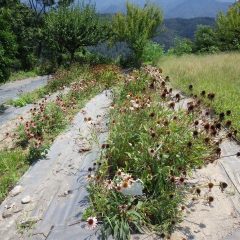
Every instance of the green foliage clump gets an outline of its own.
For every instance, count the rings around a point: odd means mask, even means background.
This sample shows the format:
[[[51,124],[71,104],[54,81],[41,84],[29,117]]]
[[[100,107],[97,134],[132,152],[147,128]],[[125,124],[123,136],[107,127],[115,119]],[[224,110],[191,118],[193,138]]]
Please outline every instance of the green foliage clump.
[[[143,57],[142,55],[143,62],[147,63],[151,63],[153,64],[157,63],[157,62],[164,54],[164,50],[162,46],[157,43],[155,43],[151,41],[149,41],[146,45],[143,52]]]
[[[28,165],[27,165],[25,153],[18,149],[13,150],[5,151],[0,151],[0,176],[1,174],[0,183],[0,203],[7,196],[8,192],[16,183],[21,175],[27,170]]]
[[[192,53],[193,49],[193,42],[192,44],[191,40],[187,39],[175,39],[175,46],[172,48],[168,50],[168,54],[170,55],[174,54],[175,55],[180,56],[184,54],[188,54]]]
[[[48,48],[55,58],[58,64],[62,64],[62,54],[67,53],[70,55],[70,62],[73,62],[75,55],[76,51],[81,49],[87,46],[95,45],[104,40],[105,40],[108,33],[107,28],[104,24],[101,23],[97,14],[94,6],[89,4],[84,6],[83,4],[76,7],[61,7],[57,10],[51,11],[45,18],[45,25],[44,34],[47,45],[47,49]]]
[[[217,18],[217,29],[216,27],[217,34],[219,41],[219,47],[223,50],[240,50],[240,30],[239,32],[240,26],[240,2],[238,1],[234,6],[230,7],[228,11],[225,16],[222,12],[219,14]]]
[[[152,5],[147,5],[142,9],[135,5],[127,3],[127,11],[126,15],[119,13],[114,16],[112,24],[112,35],[113,33],[112,40],[114,42],[126,42],[131,50],[132,50],[133,54],[129,60],[131,64],[139,67],[143,60],[144,49],[148,43],[149,40],[153,37],[157,30],[157,29],[162,22],[163,21],[163,17],[162,13],[160,9]]]
[[[194,49],[194,51],[199,52],[215,53],[219,51],[219,49],[217,45],[217,36],[214,30],[214,29],[209,26],[205,26],[201,25],[200,26],[199,25],[195,34]]]
[[[196,52],[200,52],[215,53],[219,51],[240,51],[240,31],[239,33],[240,25],[240,2],[237,3],[230,7],[226,14],[220,13],[217,17],[216,22],[216,26],[213,28],[206,26],[199,26],[195,34],[194,51]]]
[[[9,23],[3,19],[1,12],[0,13],[0,83],[3,82],[7,81],[10,76],[10,72],[11,68],[13,65],[17,48],[16,38],[15,37],[11,30]]]

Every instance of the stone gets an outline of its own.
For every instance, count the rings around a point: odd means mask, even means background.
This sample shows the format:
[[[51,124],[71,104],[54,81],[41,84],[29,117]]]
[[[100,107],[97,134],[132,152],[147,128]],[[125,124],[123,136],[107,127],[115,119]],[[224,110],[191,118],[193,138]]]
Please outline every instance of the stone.
[[[122,190],[121,192],[125,195],[136,196],[142,196],[143,194],[143,182],[139,179],[137,179],[131,186],[127,188]]]
[[[21,200],[22,205],[23,204],[27,204],[31,202],[31,197],[29,196],[27,196],[25,197]]]
[[[7,218],[11,217],[13,213],[11,211],[7,210],[5,210],[4,212],[3,210],[2,216],[3,218]]]
[[[23,191],[23,187],[19,185],[18,185],[14,187],[15,188],[11,190],[13,191],[10,192],[11,197],[17,196],[17,195]]]

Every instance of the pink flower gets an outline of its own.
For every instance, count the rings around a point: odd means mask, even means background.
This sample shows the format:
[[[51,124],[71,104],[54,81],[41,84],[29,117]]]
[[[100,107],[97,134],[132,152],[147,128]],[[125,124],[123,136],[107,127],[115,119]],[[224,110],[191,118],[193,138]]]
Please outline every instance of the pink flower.
[[[96,217],[90,217],[87,219],[87,223],[86,228],[90,230],[92,230],[96,228],[98,222]]]

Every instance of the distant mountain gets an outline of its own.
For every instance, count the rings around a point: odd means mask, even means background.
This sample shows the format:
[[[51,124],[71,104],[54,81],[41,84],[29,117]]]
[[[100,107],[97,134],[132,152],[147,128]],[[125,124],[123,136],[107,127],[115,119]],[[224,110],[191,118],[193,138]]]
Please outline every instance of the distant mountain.
[[[159,6],[163,9],[165,18],[185,18],[206,17],[210,17],[215,18],[218,12],[221,11],[226,12],[228,8],[234,0],[225,0],[226,2],[214,0],[152,0],[152,2]],[[105,0],[104,2],[101,0],[96,0],[96,5],[98,10],[102,13],[106,13],[125,12],[125,1],[121,0]],[[138,5],[143,6],[145,2],[144,0],[132,0],[131,2],[137,3]]]
[[[232,5],[235,0],[151,0],[149,1],[159,6],[163,9],[165,19],[166,18],[186,18],[186,19],[198,17],[210,17],[215,18],[218,12],[221,11],[226,12],[230,5]],[[85,3],[89,2],[96,3],[96,7],[99,13],[108,13],[112,14],[118,12],[126,12],[126,0],[85,0]],[[140,6],[144,6],[146,0],[128,0]],[[27,3],[30,1],[28,0],[21,0],[22,2]],[[79,2],[79,0],[75,0],[75,4]],[[56,2],[59,0],[55,0]]]
[[[229,7],[232,4],[228,2],[219,2],[212,0],[185,0],[185,1],[179,4],[173,8],[171,10],[166,12],[166,17],[169,18],[185,18],[204,17],[216,17],[217,13],[221,11],[226,12]]]
[[[183,19],[179,18],[167,19],[164,20],[162,30],[155,36],[153,40],[163,45],[165,49],[168,49],[174,45],[174,42],[175,38],[187,38],[192,40],[194,39],[194,35],[198,25],[205,25],[212,26],[212,28],[215,24],[215,18],[202,17],[201,18]]]

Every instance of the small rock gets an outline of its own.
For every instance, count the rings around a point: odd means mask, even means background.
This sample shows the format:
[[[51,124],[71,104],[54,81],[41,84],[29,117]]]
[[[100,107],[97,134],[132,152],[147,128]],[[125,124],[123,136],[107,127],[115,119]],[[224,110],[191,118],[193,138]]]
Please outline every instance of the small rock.
[[[27,203],[31,202],[31,197],[29,196],[27,196],[25,197],[21,200],[22,205],[23,204],[29,204]]]
[[[10,209],[14,207],[15,205],[15,203],[10,203],[12,204],[5,205],[6,210],[7,209]]]
[[[11,196],[13,197],[17,195],[23,191],[23,187],[19,185],[18,185],[13,189],[12,190],[10,193]]]
[[[3,211],[2,216],[4,218],[8,218],[12,216],[12,212],[8,210],[4,210],[6,211]]]

